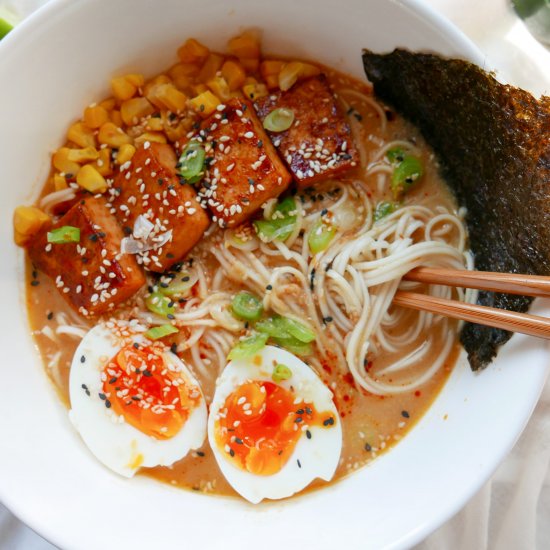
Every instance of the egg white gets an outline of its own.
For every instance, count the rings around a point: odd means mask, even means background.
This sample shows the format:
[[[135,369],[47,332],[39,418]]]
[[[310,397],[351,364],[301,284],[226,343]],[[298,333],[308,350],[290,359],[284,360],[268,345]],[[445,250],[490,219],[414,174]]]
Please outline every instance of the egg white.
[[[209,442],[222,473],[234,489],[246,499],[255,504],[264,499],[279,499],[288,497],[301,490],[317,478],[329,481],[333,476],[338,465],[342,444],[342,435],[341,422],[330,391],[311,368],[291,353],[273,346],[267,346],[249,359],[231,361],[225,368],[218,380],[214,397],[210,409],[208,424],[208,434]],[[293,386],[296,397],[313,404],[316,410],[331,412],[336,422],[331,427],[309,426],[311,440],[303,432],[288,461],[279,472],[268,476],[255,475],[236,466],[225,451],[219,448],[215,438],[215,426],[217,415],[223,407],[227,397],[245,382],[253,380],[273,382],[272,375],[275,364],[284,364],[292,370],[291,379],[277,383],[282,387],[289,390]],[[261,356],[261,366],[257,364],[257,356]]]
[[[201,447],[206,436],[207,410],[205,400],[201,389],[201,401],[193,410],[180,431],[170,439],[160,440],[145,434],[126,422],[110,408],[105,407],[105,401],[98,396],[103,392],[101,374],[107,361],[114,357],[121,347],[131,342],[142,344],[149,342],[143,335],[144,328],[136,324],[118,321],[118,327],[130,332],[130,336],[126,338],[117,335],[115,331],[104,323],[98,324],[87,333],[76,350],[71,367],[69,384],[71,408],[69,416],[72,423],[89,449],[99,461],[115,472],[126,477],[132,477],[140,467],[167,466],[182,458],[191,450]],[[184,363],[175,355],[168,350],[162,355],[165,363],[179,372],[181,377],[187,382],[201,388]]]

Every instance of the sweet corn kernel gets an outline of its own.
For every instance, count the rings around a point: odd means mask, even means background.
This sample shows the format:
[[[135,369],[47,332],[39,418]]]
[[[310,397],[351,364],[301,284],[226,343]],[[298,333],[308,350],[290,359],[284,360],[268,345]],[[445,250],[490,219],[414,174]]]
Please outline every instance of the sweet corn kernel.
[[[231,95],[231,91],[228,84],[225,79],[221,76],[216,76],[211,80],[207,82],[207,85],[213,93],[223,101],[230,99]]]
[[[108,110],[98,104],[92,107],[88,107],[85,109],[83,119],[85,124],[90,128],[94,129],[98,128],[103,124],[109,120],[109,115]]]
[[[145,128],[148,131],[161,131],[164,129],[164,125],[163,121],[160,117],[156,116],[155,116],[148,118]]]
[[[180,63],[175,65],[169,70],[169,74],[172,79],[174,84],[177,88],[185,93],[189,93],[194,82],[194,80],[200,69],[196,65],[190,64]]]
[[[302,62],[302,66],[300,72],[299,78],[307,78],[315,76],[321,74],[321,70],[318,66],[311,64]]]
[[[81,168],[77,176],[77,183],[83,188],[92,193],[104,193],[107,189],[107,184],[104,178],[93,165],[88,164]]]
[[[120,147],[116,159],[117,164],[121,165],[131,160],[136,151],[136,149],[133,145],[129,144],[125,144]]]
[[[137,86],[128,80],[123,76],[119,77],[116,77],[111,80],[111,86],[113,91],[113,95],[119,100],[124,101],[129,99],[133,97],[137,92]]]
[[[259,83],[251,83],[249,84],[245,84],[242,89],[243,92],[246,97],[251,100],[255,100],[268,95],[268,90],[265,84]]]
[[[109,111],[113,110],[116,106],[116,100],[113,98],[109,98],[105,100],[104,100],[99,103],[99,106],[103,108],[108,111]]]
[[[242,65],[238,62],[233,60],[227,60],[223,65],[221,69],[222,75],[229,87],[230,91],[234,91],[242,87],[244,83],[246,76],[246,72]]]
[[[93,130],[87,127],[84,123],[80,122],[76,122],[70,126],[67,135],[68,140],[73,142],[83,148],[90,147],[95,147],[96,144]]]
[[[139,88],[143,86],[145,82],[144,76],[141,74],[133,73],[124,75],[125,79],[136,87]]]
[[[153,113],[155,109],[151,103],[144,97],[137,97],[125,101],[121,104],[120,111],[122,120],[129,126],[138,124],[141,119]]]
[[[168,143],[166,137],[163,133],[157,132],[146,132],[134,139],[136,145],[142,144],[146,142]]]
[[[221,103],[217,96],[216,96],[210,91],[208,90],[198,95],[189,101],[190,106],[198,113],[199,113],[201,117],[206,118],[215,111],[217,106]]]
[[[254,58],[258,59],[260,55],[260,44],[258,38],[249,32],[246,32],[241,35],[230,39],[228,43],[228,49],[230,53],[239,58],[245,58],[249,59]]]
[[[103,176],[105,177],[109,176],[113,174],[111,159],[111,149],[107,147],[99,150],[99,158],[92,164],[97,171]],[[124,145],[121,146],[124,147]]]
[[[98,137],[98,141],[103,144],[106,144],[111,147],[118,148],[124,144],[128,143],[132,143],[132,139],[118,126],[111,122],[106,122],[99,130]]]
[[[60,174],[54,174],[53,179],[53,183],[55,191],[59,191],[67,188],[68,187],[67,182],[65,177]]]
[[[155,92],[155,97],[157,101],[161,103],[163,107],[173,112],[177,112],[182,110],[186,107],[187,101],[187,96],[180,91],[172,84],[161,84],[156,87]]]
[[[266,84],[269,89],[277,88],[279,84],[279,74],[286,62],[279,60],[263,60],[260,65],[260,72]]]
[[[189,63],[200,64],[205,61],[209,54],[209,49],[195,39],[190,38],[179,48],[177,52],[179,57],[183,63]]]
[[[197,80],[200,82],[205,83],[214,78],[216,74],[221,68],[223,64],[224,60],[223,56],[216,54],[211,53],[206,60],[197,76]]]
[[[199,95],[203,93],[208,91],[208,87],[204,84],[196,84],[192,86],[192,91],[193,91],[195,95]]]
[[[99,154],[97,150],[93,147],[89,147],[81,149],[69,149],[69,153],[67,155],[68,160],[81,164],[91,161],[95,160],[99,158]]]
[[[260,62],[258,58],[240,58],[239,60],[248,73],[256,73],[259,67]]]
[[[76,175],[80,168],[80,166],[77,162],[69,160],[70,149],[66,147],[61,147],[53,154],[52,159],[52,163],[56,170],[65,174]]]
[[[19,234],[18,236],[23,239],[24,243],[27,240],[51,222],[51,218],[37,207],[19,206],[14,210],[13,223],[14,231]],[[23,242],[17,242],[17,244],[23,244]]]
[[[286,64],[282,69],[279,74],[279,86],[282,91],[289,90],[297,81],[301,71],[302,67],[302,63],[298,62],[291,62]]]
[[[110,112],[110,118],[111,122],[117,126],[122,127],[124,122],[123,121],[121,114],[119,110],[114,110]]]

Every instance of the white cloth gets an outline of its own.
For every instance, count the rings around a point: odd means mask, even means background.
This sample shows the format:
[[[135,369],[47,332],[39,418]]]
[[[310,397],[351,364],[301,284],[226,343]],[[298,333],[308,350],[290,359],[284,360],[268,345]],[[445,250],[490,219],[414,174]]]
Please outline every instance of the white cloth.
[[[417,546],[416,550],[550,550],[550,380],[527,427],[515,447],[490,480],[467,504],[457,515]],[[425,0],[460,27],[480,48],[487,56],[490,68],[497,68],[500,75],[511,83],[529,89],[538,94],[550,94],[550,52],[532,38],[510,8],[506,0]],[[19,521],[0,503],[0,550],[54,550],[55,548]],[[0,0],[0,5],[12,8],[24,18],[48,0]]]

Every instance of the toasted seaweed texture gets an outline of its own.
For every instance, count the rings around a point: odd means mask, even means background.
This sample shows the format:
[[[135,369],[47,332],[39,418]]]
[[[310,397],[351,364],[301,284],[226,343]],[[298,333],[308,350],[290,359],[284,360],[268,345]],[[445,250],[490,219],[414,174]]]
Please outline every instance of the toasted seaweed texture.
[[[396,49],[388,54],[381,55],[365,50],[363,56],[365,72],[374,85],[375,93],[418,127],[439,158],[442,175],[455,193],[459,203],[467,208],[467,224],[477,269],[482,270],[550,275],[550,97],[543,97],[538,101],[526,91],[499,83],[489,74],[469,62]],[[510,338],[511,333],[474,324],[465,324],[461,334],[461,341],[467,352],[471,368],[475,370],[485,367],[495,356],[499,347]],[[485,292],[480,292],[479,304],[523,312],[527,310],[532,298]]]

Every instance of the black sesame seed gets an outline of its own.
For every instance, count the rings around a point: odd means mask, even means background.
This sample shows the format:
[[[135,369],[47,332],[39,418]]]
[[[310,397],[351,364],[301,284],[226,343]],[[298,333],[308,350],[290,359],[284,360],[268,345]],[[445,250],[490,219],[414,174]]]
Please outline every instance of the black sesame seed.
[[[185,276],[180,279],[184,282],[188,282],[190,279],[190,277],[189,276]]]
[[[324,208],[321,212],[321,216],[325,216],[328,212],[328,209]]]
[[[86,361],[86,358],[83,354],[80,359],[80,362],[83,363]]]
[[[163,185],[164,181],[162,178],[158,178],[157,182],[159,185]]]
[[[111,408],[111,402],[109,400],[105,400],[105,404],[106,408]]]
[[[104,232],[98,232],[98,237],[103,238],[105,238],[106,237],[106,233]]]
[[[237,437],[235,439],[235,443],[240,444],[240,445],[243,444],[243,440]]]
[[[306,414],[311,415],[313,411],[312,410],[311,408],[307,407],[306,406],[305,412],[306,410]]]
[[[308,430],[306,430],[306,435],[307,439],[311,439],[312,435],[310,431]]]
[[[32,280],[30,284],[32,285],[30,286],[37,286],[41,283],[37,280]]]
[[[175,256],[171,253],[167,253],[166,256],[166,258],[171,259],[175,258],[173,257]]]
[[[109,384],[113,384],[116,383],[117,379],[118,378],[114,376],[109,380]]]
[[[326,426],[333,425],[334,423],[334,418],[332,417],[330,417],[323,421],[323,425]]]
[[[368,443],[366,443],[364,447],[365,451],[370,452],[372,449],[371,445]]]
[[[354,113],[354,116],[358,122],[362,121],[363,116],[358,113]]]
[[[174,307],[175,303],[172,299],[168,304],[169,309],[170,308]]]
[[[342,155],[341,153],[341,158],[345,160],[349,160],[353,157],[351,155],[347,153],[343,153]]]
[[[32,278],[35,278],[33,279],[37,278],[37,272],[38,271],[34,270],[32,272]]]
[[[249,327],[249,323],[247,320],[244,325],[245,329],[248,329]]]
[[[98,235],[94,233],[90,235],[89,238],[92,242],[96,242],[98,239]]]
[[[257,184],[256,183],[254,179],[250,178],[248,178],[248,181],[249,185],[253,186]]]
[[[134,396],[132,396],[131,399],[135,401],[140,401],[141,399],[141,397],[136,395]]]
[[[235,453],[233,449],[231,448],[230,447],[229,453],[231,457],[234,457]]]
[[[104,393],[100,393],[98,394],[100,399],[102,400],[106,400],[106,395]]]
[[[266,286],[266,290],[271,291],[273,289],[272,284],[271,286],[270,284]]]
[[[301,463],[299,459],[297,459],[297,464],[300,469],[301,467]]]
[[[53,312],[49,312],[47,315],[47,319],[50,320],[54,319],[53,318],[53,314],[54,316]]]
[[[279,456],[282,455],[283,451],[281,449],[278,453]]]
[[[401,415],[405,418],[409,418],[410,416],[409,412],[405,410],[403,410],[402,412],[401,410]]]
[[[152,376],[152,372],[150,370],[146,369],[145,369],[142,374],[146,377],[150,377]]]
[[[174,320],[175,318],[175,316],[174,315],[169,313],[168,315],[167,313],[167,318],[170,320]]]
[[[158,285],[162,288],[168,288],[169,284],[168,286],[168,283],[162,282]]]
[[[312,291],[314,290],[315,280],[315,269],[314,267],[311,271],[310,278],[310,290]]]
[[[139,349],[139,344],[136,342],[133,343],[133,348],[135,349]]]
[[[202,457],[206,456],[205,455],[205,453],[201,451],[196,451],[197,456]]]
[[[258,140],[257,145],[258,149],[259,148],[263,147],[263,142],[262,140]]]
[[[332,322],[333,320],[332,316],[327,316],[323,318],[323,322],[326,324]]]
[[[172,343],[170,347],[170,349],[171,353],[176,354],[177,354],[177,349],[178,347],[176,343]]]
[[[299,415],[303,415],[304,413],[304,409],[297,409],[299,410],[295,411],[295,414]]]
[[[301,417],[299,417],[295,419],[295,423],[297,423],[297,424],[302,422],[303,420],[303,418]]]

